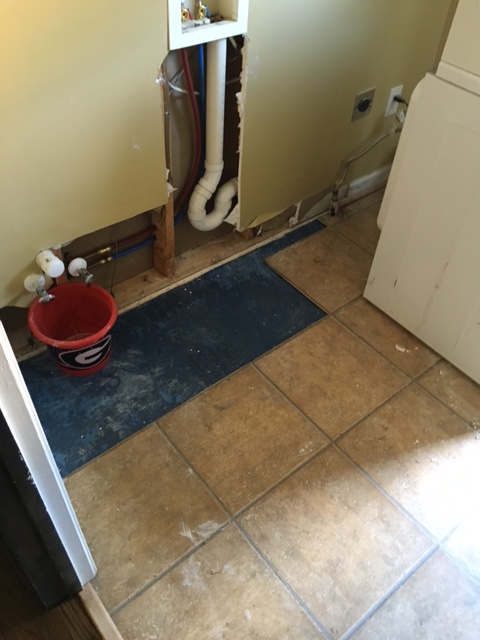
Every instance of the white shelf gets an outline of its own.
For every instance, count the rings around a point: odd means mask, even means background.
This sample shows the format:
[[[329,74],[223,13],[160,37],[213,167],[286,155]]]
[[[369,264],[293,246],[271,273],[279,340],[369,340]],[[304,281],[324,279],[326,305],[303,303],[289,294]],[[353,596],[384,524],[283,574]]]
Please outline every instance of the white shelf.
[[[182,23],[181,11],[182,5],[181,0],[168,0],[169,44],[169,50],[173,50],[192,46],[246,33],[248,18],[248,0],[212,0],[204,2],[211,15],[219,14],[223,17],[222,21],[192,27],[192,22]],[[191,15],[195,17],[195,0],[183,0],[184,7],[190,10]]]

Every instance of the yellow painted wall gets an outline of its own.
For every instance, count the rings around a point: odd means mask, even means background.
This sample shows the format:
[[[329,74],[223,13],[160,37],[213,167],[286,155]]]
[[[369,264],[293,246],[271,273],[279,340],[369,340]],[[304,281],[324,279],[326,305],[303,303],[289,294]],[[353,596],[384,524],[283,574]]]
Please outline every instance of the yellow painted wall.
[[[167,202],[161,87],[155,82],[158,67],[167,54],[166,0],[84,0],[80,3],[67,0],[2,0],[0,7],[0,70],[2,99],[0,105],[0,307],[18,303],[24,276],[37,269],[32,259],[40,249],[59,244],[136,215]],[[320,0],[298,0],[279,11],[279,0],[251,0],[249,21],[241,151],[241,227],[246,227],[258,216],[271,217],[299,201],[330,187],[338,175],[342,161],[392,124],[382,116],[390,87],[404,83],[407,96],[424,73],[435,64],[442,35],[456,0]],[[390,140],[353,167],[349,180],[390,162],[397,140]],[[360,122],[349,122],[355,93],[373,86],[378,89],[372,113]]]
[[[240,175],[241,227],[245,228],[256,219],[271,217],[303,199],[330,187],[338,177],[343,161],[363,148],[369,141],[390,128],[393,117],[385,119],[384,114],[390,88],[403,84],[405,96],[409,96],[417,82],[436,64],[445,26],[451,19],[456,0],[324,0],[297,0],[280,11],[278,0],[250,1],[246,72],[246,83]],[[366,157],[352,166],[348,179],[365,174],[391,162],[398,138],[392,138],[382,143]],[[351,117],[355,94],[372,87],[376,88],[374,105],[368,117],[351,123]]]
[[[77,2],[66,0],[2,0],[0,7],[0,75],[1,79],[0,124],[0,306],[13,303],[23,288],[23,276],[38,270],[32,260],[40,249],[50,247],[148,210],[167,201],[166,191],[162,99],[160,86],[155,82],[158,68],[167,53],[166,2],[147,0],[84,0]]]

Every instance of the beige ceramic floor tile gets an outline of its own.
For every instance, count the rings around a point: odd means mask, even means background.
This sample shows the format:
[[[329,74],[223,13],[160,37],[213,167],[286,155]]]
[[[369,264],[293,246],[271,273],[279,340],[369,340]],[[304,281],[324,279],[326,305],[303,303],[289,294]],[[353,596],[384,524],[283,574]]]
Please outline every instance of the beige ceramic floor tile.
[[[277,253],[266,260],[267,264],[326,311],[331,312],[363,293],[372,260],[371,256],[351,242],[345,239],[330,229],[325,229]]]
[[[425,374],[419,381],[419,383],[471,425],[480,430],[480,386],[457,369],[450,364],[442,360],[430,371]]]
[[[440,357],[415,337],[381,311],[375,307],[363,298],[359,298],[336,312],[335,317],[409,376],[415,377],[437,362]]]
[[[357,469],[331,446],[284,482],[242,516],[240,523],[279,573],[292,587],[320,622],[337,639],[355,624],[409,569],[431,547],[430,543],[407,518],[403,515],[363,477]]]
[[[167,443],[156,427],[151,426],[69,477],[66,481],[67,488],[98,569],[95,585],[104,604],[110,610],[147,583],[196,545],[202,542],[227,519],[225,515]]]
[[[436,552],[396,593],[351,637],[355,640],[476,640],[479,636],[480,604],[480,587],[473,582],[441,552]]]
[[[307,457],[327,444],[327,440],[256,370],[249,366],[208,390],[161,419],[158,423],[172,439],[192,465],[231,512],[236,512],[262,493],[301,463]]]
[[[456,530],[448,537],[443,546],[457,561],[461,563],[470,574],[480,582],[480,506],[477,501],[472,507],[472,511]]]
[[[237,530],[231,527],[208,543],[116,615],[114,620],[125,640],[149,639],[164,640],[213,640],[217,639],[234,640],[319,640],[324,637],[310,621],[274,575],[246,542]]]
[[[408,379],[378,354],[332,318],[327,318],[257,361],[257,366],[307,415],[333,439],[376,408],[408,382]]]
[[[372,255],[375,253],[376,248],[380,234],[380,230],[377,225],[377,219],[379,210],[379,206],[373,206],[351,215],[346,215],[335,227],[335,231],[347,239],[350,240]]]
[[[382,407],[340,440],[339,445],[393,497],[434,535],[440,538],[448,534],[462,519],[476,503],[476,492],[480,479],[480,441],[475,440],[475,433],[462,421],[421,389],[413,385]]]

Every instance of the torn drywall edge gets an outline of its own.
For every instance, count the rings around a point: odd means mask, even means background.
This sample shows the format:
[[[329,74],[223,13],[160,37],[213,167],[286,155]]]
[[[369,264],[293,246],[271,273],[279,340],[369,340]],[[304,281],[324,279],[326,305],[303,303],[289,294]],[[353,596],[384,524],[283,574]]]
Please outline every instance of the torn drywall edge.
[[[168,77],[166,69],[166,62],[167,58],[165,58],[158,70],[157,80],[161,87],[161,96],[163,108],[164,122],[164,134],[165,156],[167,172],[167,190],[168,186],[169,180],[173,183],[171,172],[172,164],[171,124],[171,112],[170,95],[168,81]]]
[[[237,204],[233,210],[225,221],[233,225],[237,231],[243,230],[241,219],[241,195],[242,173],[242,153],[244,134],[244,114],[245,98],[247,86],[248,72],[247,74],[249,40],[248,36],[244,34],[244,40],[242,50],[242,68],[240,76],[240,91],[236,93],[238,116],[239,114],[239,122],[238,127],[239,131],[238,142],[239,166],[238,173],[238,181]]]

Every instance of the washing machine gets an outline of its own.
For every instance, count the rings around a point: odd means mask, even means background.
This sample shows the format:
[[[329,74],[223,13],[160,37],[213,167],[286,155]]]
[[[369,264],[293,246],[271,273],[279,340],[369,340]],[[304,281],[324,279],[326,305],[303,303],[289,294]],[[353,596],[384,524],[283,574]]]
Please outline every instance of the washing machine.
[[[412,96],[379,216],[379,225],[382,230],[364,294],[366,298],[480,384],[480,0],[460,0],[437,73],[429,73],[417,86]]]

